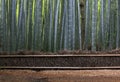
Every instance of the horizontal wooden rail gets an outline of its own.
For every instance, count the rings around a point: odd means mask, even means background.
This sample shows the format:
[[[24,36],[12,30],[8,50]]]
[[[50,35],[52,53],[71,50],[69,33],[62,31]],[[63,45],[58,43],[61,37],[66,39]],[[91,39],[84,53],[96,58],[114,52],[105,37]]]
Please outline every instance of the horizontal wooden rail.
[[[70,54],[62,55],[64,54],[56,55],[51,55],[47,54],[49,55],[0,55],[0,58],[5,57],[108,57],[112,56],[110,57],[120,56],[120,54],[82,54],[78,55]]]
[[[13,67],[9,66],[4,66],[6,67],[2,66],[4,67],[0,67],[0,69],[19,69],[24,70],[25,69],[38,70],[100,70],[107,69],[116,70],[120,70],[120,66],[117,66],[113,67],[115,66],[109,67],[23,67],[11,66]]]

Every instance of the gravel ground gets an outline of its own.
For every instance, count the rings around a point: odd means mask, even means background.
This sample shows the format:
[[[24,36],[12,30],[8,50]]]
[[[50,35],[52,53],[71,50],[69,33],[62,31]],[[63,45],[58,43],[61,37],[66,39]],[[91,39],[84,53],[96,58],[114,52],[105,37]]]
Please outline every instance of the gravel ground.
[[[39,72],[28,70],[0,70],[0,82],[120,82],[120,70],[72,70],[74,71],[70,70],[66,70],[62,71],[63,70],[49,71],[50,70],[46,71],[39,71]]]

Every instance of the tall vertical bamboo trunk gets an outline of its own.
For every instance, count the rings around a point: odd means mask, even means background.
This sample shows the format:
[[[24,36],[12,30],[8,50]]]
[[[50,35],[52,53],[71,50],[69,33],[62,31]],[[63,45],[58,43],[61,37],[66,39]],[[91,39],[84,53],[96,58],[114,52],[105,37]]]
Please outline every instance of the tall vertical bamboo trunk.
[[[116,42],[116,47],[117,49],[120,48],[120,0],[117,0],[117,29]]]

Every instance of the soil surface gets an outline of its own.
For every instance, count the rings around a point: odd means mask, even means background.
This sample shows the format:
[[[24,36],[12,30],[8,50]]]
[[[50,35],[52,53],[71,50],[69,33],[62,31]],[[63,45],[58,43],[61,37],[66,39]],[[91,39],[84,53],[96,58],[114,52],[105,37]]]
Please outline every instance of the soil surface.
[[[93,51],[81,50],[69,51],[65,50],[56,52],[54,53],[50,52],[36,51],[25,51],[23,50],[15,52],[10,53],[6,52],[0,52],[0,55],[11,55],[9,54],[14,55],[57,55],[55,54],[59,55],[72,54],[79,54],[77,55],[84,54],[97,54],[95,55],[100,54],[120,54],[120,49],[113,49],[115,50],[105,51]]]
[[[65,71],[59,70],[54,71],[50,70],[52,71],[47,70],[49,71],[42,71],[36,72],[38,71],[24,70],[0,70],[0,82],[120,82],[120,70],[63,70]]]

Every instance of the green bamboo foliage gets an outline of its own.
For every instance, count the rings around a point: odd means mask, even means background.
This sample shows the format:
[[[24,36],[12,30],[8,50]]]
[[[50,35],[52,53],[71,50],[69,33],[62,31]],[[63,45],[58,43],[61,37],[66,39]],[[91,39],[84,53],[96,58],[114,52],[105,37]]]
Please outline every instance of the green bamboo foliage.
[[[13,52],[23,50],[42,51],[46,51],[55,52],[61,50],[90,50],[94,51],[99,50],[109,50],[117,48],[117,50],[120,46],[120,40],[119,35],[120,37],[120,31],[119,27],[120,17],[119,13],[120,9],[120,1],[118,0],[115,1],[111,0],[0,0],[0,44],[0,50],[2,51]],[[83,11],[83,5],[85,9],[85,12],[80,12]],[[83,13],[85,14],[85,18],[84,20]],[[83,32],[83,29],[85,29],[85,32]],[[85,5],[82,3],[86,3]]]

